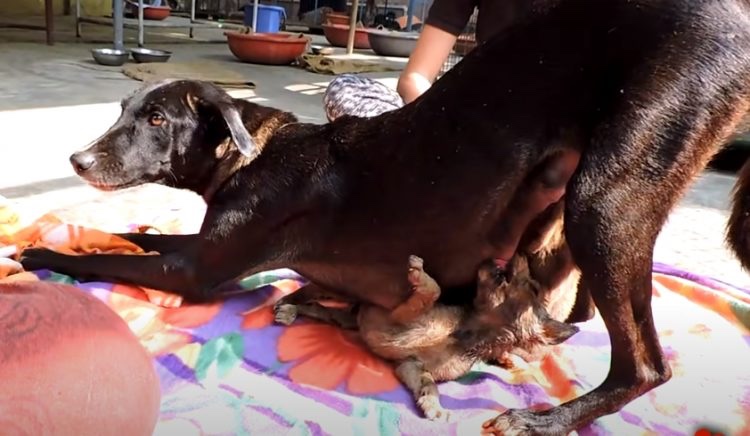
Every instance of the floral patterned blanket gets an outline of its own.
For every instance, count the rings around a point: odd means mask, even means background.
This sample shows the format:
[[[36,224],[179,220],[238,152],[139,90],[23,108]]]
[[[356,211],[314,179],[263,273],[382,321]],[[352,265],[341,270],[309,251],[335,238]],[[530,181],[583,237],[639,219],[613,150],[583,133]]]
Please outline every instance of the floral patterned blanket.
[[[445,425],[420,418],[407,391],[398,383],[389,364],[367,352],[355,334],[301,319],[288,328],[272,324],[271,307],[276,299],[299,288],[305,282],[289,270],[272,271],[248,278],[237,285],[250,291],[216,304],[188,305],[163,292],[110,283],[81,283],[50,271],[18,273],[0,262],[0,273],[6,280],[37,279],[71,283],[101,299],[127,322],[154,358],[161,381],[163,397],[156,435],[369,435],[478,434],[481,422],[509,407],[545,408],[573,398],[593,389],[605,378],[609,364],[609,339],[600,317],[580,325],[582,331],[538,363],[517,362],[516,368],[509,370],[482,364],[460,380],[440,384],[441,402],[452,411],[453,421]],[[673,380],[635,400],[616,414],[604,417],[577,433],[581,435],[668,435],[701,434],[750,435],[750,293],[723,283],[654,264],[653,286],[655,321],[674,373]],[[50,214],[22,228],[0,207],[0,250],[8,254],[26,245],[43,245],[75,252],[113,251],[139,254],[137,248],[106,233],[66,224]],[[179,231],[179,223],[169,230]]]

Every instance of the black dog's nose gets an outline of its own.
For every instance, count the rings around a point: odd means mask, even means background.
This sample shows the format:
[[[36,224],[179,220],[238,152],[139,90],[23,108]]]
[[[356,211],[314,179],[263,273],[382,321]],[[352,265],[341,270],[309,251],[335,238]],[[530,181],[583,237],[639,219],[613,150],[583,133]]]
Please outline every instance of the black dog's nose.
[[[78,152],[71,155],[70,161],[75,171],[78,173],[84,172],[91,168],[95,164],[96,160],[95,157],[92,153],[83,151],[85,152]]]

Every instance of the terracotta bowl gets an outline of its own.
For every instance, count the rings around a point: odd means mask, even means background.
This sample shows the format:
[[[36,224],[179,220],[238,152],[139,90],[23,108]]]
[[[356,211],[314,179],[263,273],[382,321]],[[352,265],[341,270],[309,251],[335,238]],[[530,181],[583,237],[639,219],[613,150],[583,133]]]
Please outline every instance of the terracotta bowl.
[[[163,20],[170,16],[170,6],[149,6],[144,8],[143,13],[144,19],[149,20]]]
[[[230,50],[235,57],[244,62],[272,65],[286,65],[291,63],[306,51],[310,38],[306,36],[296,34],[262,33],[248,34],[237,32],[225,32]]]
[[[326,15],[325,19],[326,19],[327,24],[349,25],[350,18],[348,15],[341,13],[337,13],[333,12]]]
[[[325,24],[322,27],[327,41],[332,45],[338,47],[346,47],[348,38],[349,25]],[[368,30],[364,28],[357,28],[355,31],[354,48],[359,49],[370,49]]]

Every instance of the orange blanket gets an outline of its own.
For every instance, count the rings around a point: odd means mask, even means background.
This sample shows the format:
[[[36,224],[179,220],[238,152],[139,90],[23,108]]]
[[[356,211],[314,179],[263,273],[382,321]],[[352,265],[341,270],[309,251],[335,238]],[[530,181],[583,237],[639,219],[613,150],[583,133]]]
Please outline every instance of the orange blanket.
[[[17,213],[0,196],[0,280],[22,280],[31,276],[22,272],[22,266],[13,260],[27,247],[41,247],[67,254],[87,254],[102,253],[143,255],[147,254],[138,246],[118,236],[98,230],[65,223],[53,214],[46,214],[24,227]],[[155,304],[170,306],[178,306],[181,302],[180,297],[156,290],[143,288],[150,301]],[[145,232],[153,228],[141,225],[137,231]]]

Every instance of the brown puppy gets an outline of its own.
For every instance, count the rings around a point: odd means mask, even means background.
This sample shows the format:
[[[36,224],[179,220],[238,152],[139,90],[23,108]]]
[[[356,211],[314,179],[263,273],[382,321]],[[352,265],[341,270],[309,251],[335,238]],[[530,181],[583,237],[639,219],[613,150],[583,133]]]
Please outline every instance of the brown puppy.
[[[216,149],[230,137],[252,160],[226,179],[211,197],[201,231],[195,235],[132,238],[147,249],[163,253],[155,256],[101,255],[69,256],[42,250],[26,250],[21,259],[25,269],[49,268],[75,276],[133,283],[178,292],[192,300],[216,298],[240,276],[280,267],[293,268],[319,287],[392,310],[414,293],[403,277],[403,262],[411,254],[419,255],[442,290],[441,299],[467,300],[462,293],[475,279],[479,264],[490,257],[508,258],[529,216],[509,206],[528,179],[551,156],[566,149],[580,153],[580,164],[565,188],[564,232],[571,256],[581,271],[580,295],[590,295],[609,332],[612,354],[606,380],[585,395],[545,411],[509,410],[487,424],[487,432],[510,433],[565,434],[604,415],[614,413],[635,398],[669,380],[671,373],[657,337],[650,305],[652,260],[655,240],[674,204],[727,138],[737,131],[750,106],[750,0],[543,0],[539,9],[470,53],[417,100],[397,110],[369,119],[343,117],[324,125],[290,123],[277,128],[265,143],[254,144],[233,125],[242,117],[255,141],[264,118],[237,111],[239,104],[211,86],[179,81],[142,92],[125,104],[123,121],[72,161],[81,176],[107,189],[153,181],[204,193],[217,177]],[[190,93],[199,97],[196,104],[184,103]],[[590,315],[588,299],[580,311]]]
[[[514,256],[505,271],[490,261],[483,263],[478,271],[477,292],[473,304],[464,306],[438,304],[408,323],[395,322],[390,312],[375,305],[360,305],[356,315],[350,310],[326,307],[315,302],[298,300],[298,305],[284,303],[276,307],[276,321],[287,325],[300,315],[334,323],[346,328],[357,328],[364,342],[376,354],[395,363],[397,376],[412,392],[418,406],[428,419],[448,419],[449,415],[441,406],[436,382],[454,380],[468,373],[475,363],[494,359],[505,361],[510,352],[534,354],[540,347],[561,343],[576,333],[577,327],[553,319],[546,311],[539,297],[542,288],[530,277],[526,256]],[[422,260],[412,255],[409,261],[408,282],[430,289],[420,290],[426,294],[439,294],[437,283],[424,273]]]

